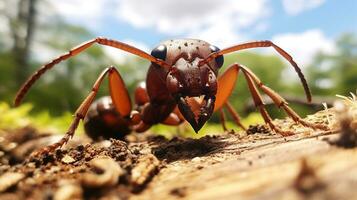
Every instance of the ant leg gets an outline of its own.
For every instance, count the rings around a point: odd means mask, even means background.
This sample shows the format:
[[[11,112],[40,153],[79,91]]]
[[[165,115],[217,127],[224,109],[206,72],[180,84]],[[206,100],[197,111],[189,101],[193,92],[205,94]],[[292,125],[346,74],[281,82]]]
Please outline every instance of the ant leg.
[[[241,120],[239,115],[234,109],[232,105],[228,102],[225,104],[226,108],[229,112],[233,118],[236,124],[244,130],[246,131],[247,130],[245,126],[241,123]]]
[[[284,110],[288,115],[290,117],[296,122],[308,127],[315,129],[318,128],[316,129],[328,130],[328,127],[325,126],[320,124],[315,124],[308,122],[304,120],[294,111],[288,105],[288,104],[284,98],[270,88],[263,84],[261,81],[251,70],[244,66],[240,66],[244,74],[248,76],[257,84],[259,88],[271,98],[276,106],[280,108],[283,108]]]
[[[80,121],[83,120],[90,106],[93,102],[101,84],[106,75],[109,73],[110,84],[114,83],[118,83],[121,78],[119,74],[114,67],[109,67],[104,69],[95,82],[90,93],[83,101],[74,114],[74,118],[70,126],[65,134],[61,140],[38,151],[33,154],[35,156],[48,153],[53,151],[56,149],[61,147],[69,141],[73,136],[78,126]],[[120,91],[125,94],[123,97],[124,101],[122,100],[123,105],[130,105],[129,108],[117,107],[118,101],[114,104],[118,111],[124,116],[128,116],[134,121],[138,121],[138,115],[134,113],[131,115],[131,105],[126,102],[129,96],[124,97],[127,91]],[[122,85],[116,88],[121,89],[126,87]],[[130,103],[130,98],[129,101]]]
[[[218,80],[218,84],[216,98],[214,109],[214,111],[215,111],[221,108],[225,105],[235,86],[239,71],[239,68],[234,65],[232,65],[221,75],[219,76]]]
[[[226,132],[227,132],[228,129],[227,129],[225,121],[226,121],[225,113],[224,113],[223,109],[219,109],[220,119],[222,126],[222,127],[225,133]]]
[[[241,66],[237,64],[232,64],[229,68],[219,79],[218,84],[217,99],[220,99],[218,105],[216,109],[218,109],[224,105],[227,105],[227,108],[230,112],[235,120],[239,118],[239,115],[235,112],[233,108],[227,104],[228,99],[234,87]],[[266,110],[262,99],[254,83],[248,75],[244,73],[246,79],[249,87],[250,92],[254,101],[255,105],[259,110],[265,122],[269,125],[271,129],[283,135],[291,135],[294,133],[284,131],[280,129],[273,124],[270,116]],[[241,124],[239,119],[238,123]],[[224,93],[223,91],[228,91]]]
[[[292,135],[295,134],[291,131],[284,131],[273,124],[273,121],[269,114],[265,108],[265,105],[260,94],[259,94],[258,90],[250,76],[246,73],[244,73],[244,75],[246,79],[249,89],[256,107],[258,108],[266,124],[268,124],[271,129],[284,136]],[[241,69],[241,66],[237,64],[237,66]],[[244,72],[245,72],[243,69],[242,70]]]
[[[145,104],[149,102],[149,96],[148,96],[145,82],[140,82],[136,88],[134,94],[135,98],[135,104],[137,105],[137,109],[140,110],[142,110]],[[176,113],[172,112],[165,120],[161,122],[162,124],[174,126],[179,125],[182,121]],[[142,132],[146,130],[148,126],[144,126],[144,124],[141,124],[143,125],[137,127],[137,130]]]
[[[116,108],[119,113],[123,118],[127,119],[130,125],[134,125],[138,124],[141,120],[140,114],[137,110],[132,111],[132,105],[130,97],[128,91],[124,82],[120,74],[115,68],[116,67],[109,67],[108,71],[109,75],[109,89],[111,98],[115,108]]]
[[[147,93],[146,85],[147,84],[143,81],[139,83],[135,89],[134,94],[135,105],[139,106],[139,107],[144,105],[145,104],[149,102],[149,97]]]
[[[114,67],[110,67],[108,70],[109,74],[109,87],[110,95],[112,99],[112,101],[115,107],[122,117],[123,116],[129,116],[132,109],[131,100],[129,96],[128,91],[123,80],[122,79],[119,73]]]
[[[15,98],[14,104],[17,106],[19,105],[23,98],[30,88],[45,72],[53,67],[60,62],[68,59],[71,57],[75,56],[80,53],[92,46],[93,44],[97,44],[105,46],[110,46],[125,51],[143,58],[155,63],[165,68],[171,67],[164,62],[139,49],[119,41],[114,40],[101,37],[97,37],[97,38],[90,40],[79,45],[73,48],[68,52],[56,58],[50,62],[44,65],[30,76],[28,80],[24,83],[18,92]]]
[[[61,140],[38,151],[33,155],[36,155],[41,154],[45,154],[51,152],[60,147],[61,147],[68,142],[70,138],[72,138],[77,128],[79,123],[85,116],[87,112],[90,105],[91,105],[104,78],[110,69],[111,68],[106,68],[100,75],[95,82],[90,93],[89,94],[84,100],[81,104],[76,111],[74,115],[74,118],[70,126],[65,134]]]
[[[273,47],[276,51],[290,63],[294,68],[297,73],[304,88],[305,92],[308,102],[311,102],[311,93],[306,80],[301,70],[293,59],[291,55],[290,55],[284,50],[280,47],[272,42],[268,40],[264,40],[266,41],[260,41],[248,42],[232,46],[221,50],[215,53],[213,53],[203,61],[202,62],[202,63],[206,63],[218,56],[241,50],[255,48]]]
[[[253,81],[255,81],[262,90],[269,95],[278,106],[283,108],[287,113],[290,117],[304,125],[313,128],[317,128],[326,129],[320,125],[312,124],[303,120],[289,107],[287,105],[286,101],[276,93],[270,89],[266,89],[267,87],[261,83],[261,81],[247,68],[238,64],[233,64],[227,71],[235,72],[234,77],[238,75],[240,69],[241,69],[245,77],[248,84],[249,89],[254,101],[255,105],[259,110],[264,120],[269,126],[273,130],[280,134],[285,136],[295,134],[290,131],[284,131],[275,126],[272,121],[273,121],[264,106],[264,103],[260,94],[259,93],[257,88]],[[231,110],[227,105],[227,109],[231,111],[231,115],[235,116],[234,112],[237,114],[231,106]],[[229,85],[223,81],[226,79],[222,79],[222,81],[218,85],[222,82],[226,85]],[[219,89],[217,92],[218,93]]]
[[[228,111],[233,118],[235,123],[244,130],[246,130],[246,129],[242,124],[240,121],[240,118],[237,112],[236,113],[232,106],[228,101],[228,99],[232,92],[236,83],[237,78],[239,73],[239,68],[234,64],[233,63],[218,79],[218,87],[216,97],[215,107],[214,110],[221,110],[221,109],[224,105]],[[222,119],[222,115],[221,113],[221,117]]]

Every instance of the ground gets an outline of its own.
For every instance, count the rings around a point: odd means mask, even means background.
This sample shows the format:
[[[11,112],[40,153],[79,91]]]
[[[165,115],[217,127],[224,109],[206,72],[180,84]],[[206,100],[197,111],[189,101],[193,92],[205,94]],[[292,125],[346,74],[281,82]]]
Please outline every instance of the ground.
[[[289,119],[275,121],[281,128],[293,130],[297,134],[286,137],[273,133],[264,125],[255,125],[250,127],[248,135],[241,132],[229,132],[215,136],[206,136],[200,139],[193,139],[176,137],[170,140],[157,136],[138,137],[131,142],[125,142],[113,139],[96,143],[80,138],[75,138],[65,148],[40,157],[30,157],[29,155],[34,149],[57,140],[58,136],[38,134],[35,129],[28,127],[0,137],[1,158],[0,177],[0,199],[133,199],[354,199],[357,193],[353,188],[357,188],[357,149],[342,135],[350,130],[340,128],[339,124],[343,124],[333,109],[319,112],[306,118],[310,122],[327,124],[331,130],[327,131],[309,129],[296,124]]]

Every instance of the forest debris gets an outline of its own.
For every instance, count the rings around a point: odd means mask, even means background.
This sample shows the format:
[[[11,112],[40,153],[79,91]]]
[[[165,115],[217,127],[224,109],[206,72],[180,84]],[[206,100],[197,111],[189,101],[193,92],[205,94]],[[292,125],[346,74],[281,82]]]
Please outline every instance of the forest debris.
[[[25,177],[25,174],[16,172],[8,172],[4,174],[0,177],[0,192],[4,192],[5,191],[9,188],[15,185]]]
[[[357,101],[351,99],[350,103],[354,102],[354,105],[349,105],[348,103],[340,101],[335,102],[334,107],[340,127],[341,131],[340,137],[335,141],[330,142],[331,144],[335,144],[335,145],[347,148],[352,148],[357,146]]]
[[[263,134],[267,134],[271,132],[271,130],[264,124],[259,124],[255,125],[250,125],[247,130],[246,132],[248,136],[249,135],[258,133]]]
[[[175,188],[170,191],[170,194],[178,197],[182,197],[181,198],[186,196],[187,191],[187,187],[177,187],[179,188]]]
[[[30,154],[36,150],[40,149],[48,145],[52,144],[57,141],[62,137],[57,135],[56,135],[52,135],[50,136],[46,136],[35,138],[33,138],[18,145],[11,153],[13,154],[14,158],[16,158],[17,162],[21,162],[23,161],[30,156]]]
[[[63,163],[70,164],[76,161],[75,159],[68,155],[65,155],[61,160]]]
[[[318,190],[324,188],[325,185],[320,181],[316,175],[315,170],[308,162],[304,157],[301,161],[301,167],[294,184],[295,187],[299,192],[307,195],[313,193],[313,192]]]
[[[139,157],[138,164],[132,169],[131,174],[132,174],[131,179],[132,184],[137,187],[143,186],[146,183],[158,172],[158,168],[160,164],[160,161],[152,154],[147,154],[140,158]]]
[[[153,147],[152,150],[153,154],[160,160],[164,160],[169,163],[175,161],[185,159],[192,159],[196,157],[200,157],[204,156],[221,149],[228,145],[225,141],[217,138],[223,137],[223,138],[227,136],[211,136],[207,135],[199,139],[183,138],[175,137],[168,141],[163,141],[157,142],[157,146]],[[237,137],[237,135],[235,134],[232,136]]]
[[[66,180],[60,182],[60,186],[59,189],[55,192],[54,196],[54,200],[67,200],[78,199],[82,199],[82,194],[83,192],[81,186],[77,183],[72,181]]]
[[[113,186],[117,184],[120,176],[124,174],[124,170],[111,158],[107,156],[103,156],[101,157],[97,157],[90,161],[90,166],[94,168],[98,173],[87,173],[83,175],[82,180],[82,184],[87,187],[106,187]]]
[[[194,158],[190,160],[193,162],[201,162],[202,159],[199,157],[194,157]]]

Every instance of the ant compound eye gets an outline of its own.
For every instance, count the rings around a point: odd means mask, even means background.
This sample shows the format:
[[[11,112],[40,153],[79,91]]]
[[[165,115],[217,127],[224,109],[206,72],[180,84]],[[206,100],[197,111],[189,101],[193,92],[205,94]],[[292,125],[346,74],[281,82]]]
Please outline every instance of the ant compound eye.
[[[221,55],[217,57],[216,56],[215,61],[216,63],[219,68],[222,67],[222,66],[224,62],[224,60],[223,55]],[[221,50],[217,47],[213,45],[211,45],[210,48],[212,53],[215,52],[217,52]]]
[[[220,49],[217,47],[213,45],[210,45],[211,52],[218,52]]]
[[[167,49],[165,45],[160,45],[158,46],[151,51],[151,55],[154,57],[162,60],[165,61],[167,52]]]

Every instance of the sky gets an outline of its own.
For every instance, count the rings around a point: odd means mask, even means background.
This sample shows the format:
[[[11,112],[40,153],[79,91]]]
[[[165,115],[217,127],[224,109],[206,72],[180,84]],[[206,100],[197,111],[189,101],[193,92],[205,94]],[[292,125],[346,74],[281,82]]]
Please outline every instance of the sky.
[[[136,46],[148,52],[163,40],[179,38],[193,38],[202,39],[221,48],[231,46],[243,42],[257,40],[271,40],[289,52],[300,65],[308,65],[316,52],[322,51],[328,53],[337,52],[333,41],[343,33],[348,32],[357,33],[357,0],[351,0],[169,0],[74,0],[62,0],[60,1],[51,1],[55,10],[69,23],[85,26],[96,35],[123,41]],[[110,55],[115,55],[119,51],[106,50]],[[268,51],[273,53],[273,49]]]

